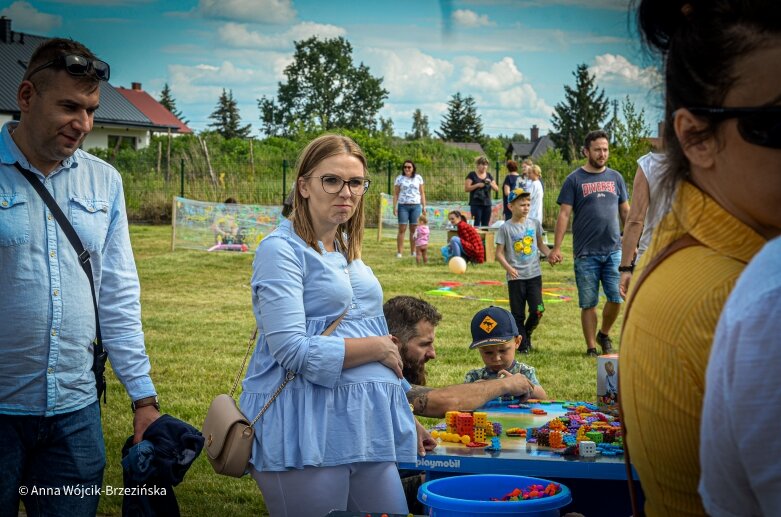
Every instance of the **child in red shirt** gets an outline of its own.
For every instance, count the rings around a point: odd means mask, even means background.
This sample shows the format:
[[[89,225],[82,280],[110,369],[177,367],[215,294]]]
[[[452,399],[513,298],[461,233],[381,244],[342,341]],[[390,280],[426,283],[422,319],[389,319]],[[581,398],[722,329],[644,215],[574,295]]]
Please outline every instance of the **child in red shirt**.
[[[467,223],[467,220],[460,211],[455,210],[448,214],[448,219],[453,226],[457,229],[458,236],[452,238],[446,248],[449,252],[446,261],[451,257],[456,256],[461,256],[471,262],[478,264],[483,263],[485,259],[484,245],[476,229]]]

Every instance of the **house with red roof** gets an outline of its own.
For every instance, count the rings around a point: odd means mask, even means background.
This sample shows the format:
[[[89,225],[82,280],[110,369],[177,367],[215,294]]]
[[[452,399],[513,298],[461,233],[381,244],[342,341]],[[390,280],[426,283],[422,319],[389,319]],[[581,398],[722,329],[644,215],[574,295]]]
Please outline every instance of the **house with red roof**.
[[[185,134],[192,134],[193,132],[187,125],[146,92],[142,88],[141,82],[133,82],[130,89],[122,87],[117,87],[118,92],[122,95],[152,122],[157,127],[153,132],[157,134],[171,133],[172,135]]]

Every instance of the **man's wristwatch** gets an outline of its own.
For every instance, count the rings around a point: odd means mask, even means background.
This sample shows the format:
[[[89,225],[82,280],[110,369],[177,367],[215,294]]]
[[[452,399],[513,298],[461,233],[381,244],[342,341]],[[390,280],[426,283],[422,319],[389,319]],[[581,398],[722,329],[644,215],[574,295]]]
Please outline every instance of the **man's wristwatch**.
[[[136,410],[142,407],[153,406],[159,411],[160,409],[159,401],[157,396],[150,396],[131,402],[131,409],[135,414]]]
[[[634,264],[632,264],[628,266],[619,266],[617,270],[621,273],[626,272],[633,273],[635,268]]]

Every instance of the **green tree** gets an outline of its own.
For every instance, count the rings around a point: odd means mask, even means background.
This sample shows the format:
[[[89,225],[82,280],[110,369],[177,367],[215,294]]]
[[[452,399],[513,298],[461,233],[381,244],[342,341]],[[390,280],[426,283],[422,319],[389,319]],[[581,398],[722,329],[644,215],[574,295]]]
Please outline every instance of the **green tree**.
[[[323,40],[314,37],[295,43],[293,62],[284,69],[286,81],[278,84],[277,100],[264,97],[257,101],[264,132],[269,135],[290,135],[301,129],[308,131],[339,128],[352,129],[371,129],[375,127],[377,114],[383,106],[389,92],[382,87],[382,78],[372,76],[368,67],[362,63],[356,67],[352,62],[352,45],[342,37]]]
[[[428,116],[423,115],[421,109],[416,109],[413,114],[412,133],[408,135],[408,139],[415,140],[427,139],[431,137],[429,126],[429,121]]]
[[[652,146],[648,139],[650,128],[646,122],[644,109],[638,110],[634,104],[627,95],[621,103],[621,117],[616,117],[614,126],[612,147],[611,148],[609,165],[622,173],[627,183],[632,184],[636,170],[636,160],[651,150]]]
[[[576,79],[575,88],[565,85],[565,101],[556,104],[552,120],[553,131],[551,137],[568,163],[580,157],[579,151],[587,133],[593,130],[601,128],[606,116],[609,103],[605,95],[604,90],[597,87],[594,76],[589,73],[586,65],[581,63],[573,73]]]
[[[207,125],[212,128],[226,139],[235,138],[247,138],[251,132],[251,125],[249,124],[242,126],[237,104],[233,97],[232,90],[227,90],[223,89],[217,105],[215,109],[209,117],[214,122]]]
[[[175,100],[172,93],[168,83],[165,83],[159,100],[159,103],[180,120],[186,125],[190,122],[186,119],[185,119],[181,111],[177,109]]]
[[[394,137],[394,127],[392,118],[386,119],[380,116],[379,121],[379,133],[387,137]]]
[[[493,162],[503,163],[506,149],[506,146],[501,139],[487,136],[484,136],[481,141],[481,145],[484,151],[486,156],[492,164],[490,166],[491,171],[493,172],[495,166]]]
[[[440,127],[440,131],[435,133],[444,140],[458,142],[480,142],[482,139],[483,124],[480,116],[477,112],[473,96],[462,97],[460,92],[456,92],[448,103],[448,111]]]

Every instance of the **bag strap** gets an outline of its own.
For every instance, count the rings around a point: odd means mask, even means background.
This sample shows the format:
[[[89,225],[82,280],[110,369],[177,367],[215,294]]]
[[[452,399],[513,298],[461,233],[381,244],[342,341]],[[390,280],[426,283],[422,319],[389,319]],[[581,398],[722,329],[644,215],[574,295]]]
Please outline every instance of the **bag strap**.
[[[253,426],[266,411],[271,404],[278,396],[284,388],[297,374],[291,370],[288,370],[283,381],[274,393],[252,421],[250,425]],[[235,379],[229,396],[233,398],[235,392],[237,388],[239,380],[243,372],[253,344],[257,337],[258,329],[256,326],[249,341],[247,349],[240,369]],[[326,336],[330,335],[338,326],[349,310],[349,306],[338,318],[327,327],[321,335]]]
[[[75,230],[53,197],[33,173],[17,163],[13,164],[37,192],[49,209],[76,252],[81,266],[90,282],[95,317],[96,333],[96,338],[93,349],[93,355],[95,362],[104,353],[101,334],[94,282],[89,253],[84,247]],[[106,393],[104,388],[103,394],[104,404],[106,403]],[[100,391],[97,398],[100,399]]]
[[[676,252],[691,246],[700,245],[699,241],[688,233],[682,236],[668,245],[661,253],[657,254],[643,270],[636,281],[633,290],[636,293],[641,285],[655,268],[665,259]],[[624,463],[630,497],[632,512],[633,517],[644,517],[644,510],[639,505],[638,497],[633,480],[631,462],[627,440],[627,433],[620,394],[618,406],[624,447]],[[624,326],[626,322],[635,296],[631,296],[624,313]]]

